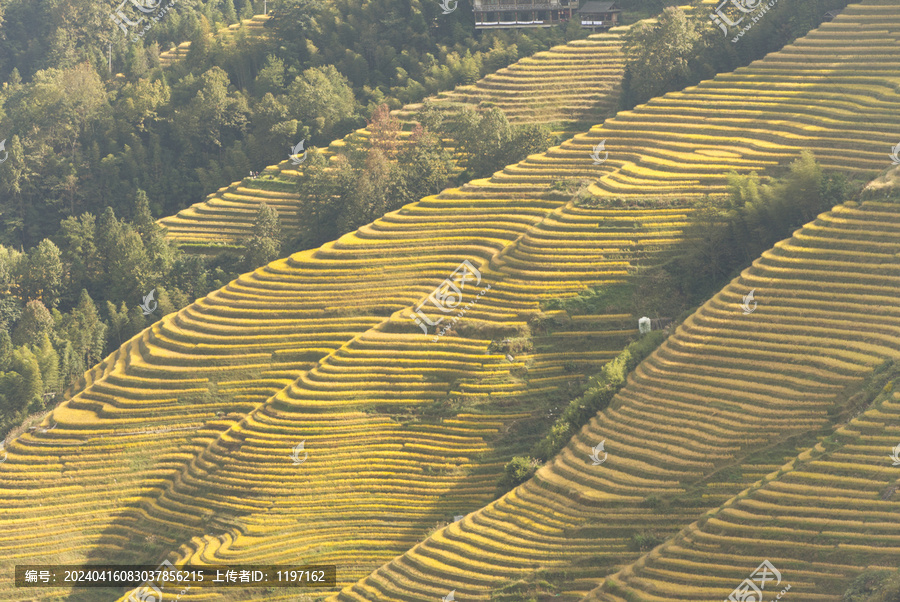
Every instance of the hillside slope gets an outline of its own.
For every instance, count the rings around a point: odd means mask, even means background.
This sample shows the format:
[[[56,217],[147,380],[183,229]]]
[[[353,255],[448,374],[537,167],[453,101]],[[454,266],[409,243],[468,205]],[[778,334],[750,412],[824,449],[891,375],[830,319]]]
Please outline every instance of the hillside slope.
[[[854,578],[867,569],[895,570],[900,564],[900,535],[896,519],[900,510],[900,468],[892,457],[900,440],[900,392],[894,391],[900,382],[896,377],[885,389],[877,403],[810,450],[691,525],[665,543],[607,580],[608,582],[583,599],[587,602],[621,602],[634,599],[650,601],[686,600],[718,602],[740,587],[758,587],[773,596],[787,588],[792,599],[839,601]],[[757,577],[753,586],[743,585],[753,571],[766,560],[781,574],[763,585]]]
[[[265,24],[271,17],[268,15],[258,14],[228,26],[220,28],[215,35],[225,42],[229,42],[233,41],[239,31],[250,37],[266,36]],[[160,64],[164,67],[171,67],[180,60],[187,56],[191,43],[190,41],[185,41],[180,44],[160,53],[159,56]]]
[[[569,382],[595,371],[637,333],[628,315],[577,316],[567,328],[534,331],[540,301],[623,280],[637,259],[657,260],[680,235],[689,210],[580,207],[549,185],[571,174],[597,178],[608,168],[554,149],[482,180],[421,200],[320,248],[282,259],[243,277],[142,332],[95,368],[53,413],[46,432],[29,433],[9,443],[9,457],[0,467],[0,571],[18,562],[155,561],[166,555],[209,561],[340,563],[339,587],[347,587],[423,539],[430,530],[490,502],[504,459],[528,449],[534,435],[518,428],[524,417],[542,421]],[[800,360],[774,392],[754,381],[770,408],[785,408],[781,390],[795,388],[806,403],[768,421],[773,435],[826,425],[829,400],[864,377],[888,352],[883,331],[852,322],[848,329],[868,345],[852,352],[837,346]],[[625,473],[646,467],[655,459],[637,451],[620,482],[606,482],[630,503],[662,487],[663,493],[680,491],[679,475],[695,480],[741,449],[728,430],[758,402],[749,396],[726,406],[720,425],[704,432],[727,440],[698,447],[645,482]],[[492,285],[452,331],[435,341],[410,319],[410,313],[465,260],[480,270],[483,282],[464,291],[463,305],[474,301],[481,287]],[[766,281],[756,282],[761,307],[751,317],[764,316],[769,294],[819,337],[827,338],[829,327],[803,315],[841,322],[830,313],[808,314],[812,300],[849,299],[834,306],[861,314],[858,298],[834,283],[820,289],[766,290]],[[585,593],[627,558],[619,552],[642,514],[624,505],[617,520],[623,528],[571,584],[571,597]],[[730,319],[748,285],[734,284],[682,331],[693,337],[665,361],[674,363]],[[740,336],[724,334],[723,344],[712,347],[714,361],[736,370],[777,370],[795,351],[782,348],[771,332],[745,351],[775,353],[757,366],[745,367]],[[869,247],[879,259],[893,243],[891,229],[874,224],[861,212],[833,217],[826,232],[868,228],[879,236]],[[764,461],[712,495],[708,508],[720,503],[773,467]],[[490,341],[518,335],[534,344],[509,361],[501,354],[486,354]],[[885,274],[862,272],[856,289],[867,302],[888,303],[892,297],[873,282]],[[42,599],[115,599],[121,592],[37,590]],[[893,114],[877,113],[883,135],[900,137]],[[735,385],[703,376],[703,390],[716,394]],[[310,459],[297,467],[289,455],[304,440]],[[502,579],[492,574],[471,590],[481,597]],[[870,1],[863,8],[881,7],[883,23],[896,18],[896,8]],[[529,528],[552,536],[561,516]],[[543,165],[542,177],[521,182],[520,172]],[[855,148],[854,138],[828,132],[837,145]],[[20,593],[3,581],[0,599],[19,599]],[[584,442],[575,461],[566,452],[553,464],[583,462]],[[796,270],[801,283],[804,271],[787,259],[777,270]],[[597,229],[600,218],[623,224],[619,229]],[[471,517],[438,534],[471,528]],[[517,567],[520,560],[505,547],[499,555]],[[649,380],[658,368],[649,361],[640,377]],[[218,593],[203,589],[192,599],[216,599]],[[672,384],[648,385],[648,396]],[[677,527],[691,522],[696,514],[684,513]],[[688,401],[675,405],[690,420]],[[578,545],[595,546],[590,531]],[[588,490],[582,504],[597,503]],[[429,595],[448,582],[438,579]],[[677,389],[688,396],[692,382]],[[793,329],[797,342],[811,344]]]
[[[670,93],[614,117],[542,157],[509,170],[522,183],[542,183],[560,174],[545,169],[559,162],[569,162],[572,176],[596,177],[596,171],[583,170],[583,157],[602,140],[609,155],[593,193],[605,196],[677,197],[695,193],[724,192],[727,172],[768,172],[805,149],[813,151],[823,167],[852,172],[879,171],[889,164],[888,153],[900,139],[900,118],[896,110],[900,73],[895,52],[900,39],[900,17],[893,2],[882,0],[848,5],[839,16],[786,47],[733,72],[721,75],[679,92]]]
[[[619,87],[624,68],[621,37],[626,28],[620,27],[535,54],[486,76],[474,84],[459,87],[431,98],[435,107],[450,113],[465,105],[478,106],[487,103],[501,108],[512,123],[552,123],[569,126],[578,122],[598,122],[614,113],[618,101]],[[266,168],[259,179],[246,179],[222,188],[203,201],[159,221],[167,230],[170,238],[195,250],[214,251],[216,244],[236,242],[249,235],[259,204],[264,202],[277,210],[286,231],[294,230],[303,216],[299,214],[296,184],[303,168],[295,166],[286,158],[282,163]],[[403,141],[409,137],[414,123],[414,115],[422,103],[414,103],[392,113],[404,124]],[[324,152],[331,157],[350,140],[365,140],[369,133],[362,128],[341,140],[333,141]]]
[[[634,536],[650,531],[665,538],[780,465],[753,456],[763,450],[785,453],[792,448],[788,438],[817,433],[854,408],[850,400],[885,360],[900,361],[900,307],[895,298],[900,282],[900,204],[867,202],[860,207],[837,206],[773,248],[681,325],[636,371],[608,408],[590,421],[554,460],[540,469],[534,478],[488,506],[445,528],[332,599],[342,601],[435,599],[454,589],[459,600],[525,600],[539,590],[561,600],[578,600],[589,577],[598,580],[640,555],[632,546]],[[643,562],[623,574],[633,587],[654,595],[640,600],[722,600],[721,592],[698,577],[714,571],[717,583],[740,583],[737,574],[753,568],[737,538],[743,537],[761,559],[793,551],[797,567],[809,547],[793,542],[812,535],[788,530],[805,520],[788,521],[777,514],[781,509],[748,501],[721,510],[705,531],[690,534],[696,550],[673,543],[669,557]],[[848,522],[832,522],[823,559],[842,565],[829,578],[845,587],[853,574],[852,561],[839,552],[852,550],[885,566],[897,565],[896,528],[870,521],[887,515],[872,511],[853,522],[852,512],[842,513]],[[811,495],[799,501],[815,508],[814,492],[837,496],[839,475],[799,473],[782,487],[773,482],[766,500],[789,505],[791,492]],[[871,454],[888,455],[888,432],[900,433],[895,415],[877,414],[873,423],[862,417],[854,424],[887,429],[884,435],[873,434]],[[869,500],[889,483],[889,473],[874,466],[843,486],[864,485]],[[811,595],[816,575],[832,565],[822,565],[795,578],[805,600],[838,599]],[[598,466],[591,461],[591,449],[603,440],[608,457]],[[867,551],[866,527],[887,532]],[[755,290],[754,312],[741,311],[742,298]],[[851,467],[822,463],[815,467],[846,475]],[[742,521],[767,527],[739,531]],[[897,508],[897,501],[880,505],[885,513]],[[828,499],[827,509],[844,503],[843,499]],[[871,458],[848,458],[865,465]]]
[[[539,421],[569,383],[597,370],[637,332],[628,315],[576,316],[570,326],[529,337],[535,347],[507,361],[502,354],[485,354],[491,340],[528,333],[542,298],[579,292],[586,286],[622,280],[636,257],[651,254],[634,248],[638,239],[663,249],[678,237],[686,215],[682,209],[615,210],[579,208],[558,193],[521,195],[510,213],[507,199],[471,195],[465,200],[456,195],[426,198],[317,250],[294,255],[246,275],[138,335],[86,376],[84,385],[52,414],[54,430],[26,434],[9,444],[9,458],[0,468],[0,529],[13,535],[0,543],[2,562],[150,559],[174,549],[201,559],[281,560],[303,558],[342,564],[341,585],[354,581],[416,543],[429,528],[490,502],[505,459],[528,448],[534,438],[516,431],[518,421]],[[453,332],[434,341],[434,331],[425,336],[409,317],[409,312],[466,259],[473,262],[490,288]],[[595,225],[602,216],[645,230],[600,231]],[[289,454],[303,440],[311,457],[298,471]],[[436,400],[447,404],[447,411],[425,416]],[[16,599],[17,593],[0,585],[0,599]],[[336,532],[356,532],[357,539],[336,541]],[[465,291],[464,303],[474,301],[478,288]]]

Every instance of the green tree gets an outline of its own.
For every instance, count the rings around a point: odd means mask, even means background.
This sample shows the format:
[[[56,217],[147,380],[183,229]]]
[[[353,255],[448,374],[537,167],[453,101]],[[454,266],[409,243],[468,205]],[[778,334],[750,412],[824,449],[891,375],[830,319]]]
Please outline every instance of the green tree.
[[[71,342],[66,341],[60,356],[60,360],[62,387],[64,389],[70,386],[74,383],[83,375],[86,370],[86,366],[74,350]]]
[[[124,300],[117,309],[111,302],[107,301],[107,311],[110,317],[110,326],[108,332],[108,344],[110,348],[116,348],[121,346],[125,342],[143,330],[146,326],[146,320],[141,309],[138,305],[127,306]]]
[[[726,261],[723,252],[728,235],[727,224],[727,214],[718,203],[707,197],[696,205],[689,225],[684,229],[684,238],[687,249],[685,264],[691,266],[682,273],[676,274],[676,278],[690,290],[707,290],[711,283],[718,282],[730,274],[729,266]]]
[[[290,84],[287,95],[288,105],[291,115],[310,127],[310,134],[316,138],[331,140],[338,126],[351,120],[356,116],[358,105],[347,79],[331,64],[324,67],[316,67],[307,69]]]
[[[108,331],[108,344],[109,348],[117,348],[121,346],[128,337],[126,336],[129,330],[128,308],[123,300],[118,308],[111,301],[106,301],[107,309],[107,314],[109,315],[110,325]]]
[[[0,329],[0,372],[8,370],[12,359],[13,345],[9,333],[4,329]]]
[[[48,239],[44,239],[28,255],[26,260],[19,263],[20,271],[17,277],[19,288],[23,299],[31,300],[40,299],[46,307],[57,307],[63,284],[62,280],[64,268],[61,259],[61,253],[58,247]]]
[[[187,54],[185,58],[185,63],[193,70],[201,69],[207,65],[210,56],[212,29],[208,20],[205,15],[194,16],[194,22],[189,39],[191,43]]]
[[[342,190],[341,211],[337,221],[337,228],[340,233],[349,232],[376,219],[392,208],[392,203],[399,196],[398,192],[405,186],[402,173],[396,163],[392,162],[377,148],[370,148],[363,169],[356,171],[358,175],[356,185]]]
[[[97,363],[102,357],[108,327],[101,319],[95,304],[86,290],[82,289],[78,303],[69,315],[63,317],[59,330],[63,338],[72,344],[72,352],[79,358],[81,366],[90,367]]]
[[[438,136],[417,124],[411,135],[409,142],[400,153],[397,161],[404,173],[405,191],[395,202],[393,208],[397,208],[403,204],[416,201],[426,196],[436,194],[448,186],[453,175],[454,167],[452,156],[444,148]]]
[[[232,24],[237,22],[238,20],[237,14],[233,0],[224,0],[223,13],[225,20],[228,24]]]
[[[156,222],[151,214],[148,194],[143,190],[139,188],[136,192],[132,223],[133,228],[138,232],[150,262],[150,267],[153,277],[159,278],[168,274],[171,269],[174,260],[175,250],[173,246],[166,238],[165,229]]]
[[[0,245],[0,331],[8,329],[11,324],[18,320],[22,310],[21,300],[15,293],[18,288],[16,279],[21,270],[18,264],[26,259],[23,254],[13,249]]]
[[[823,174],[821,168],[817,163],[811,150],[802,150],[799,158],[793,161],[789,167],[790,171],[788,177],[784,179],[780,186],[774,191],[776,195],[786,199],[791,199],[800,210],[803,223],[812,220],[822,208],[820,197]]]
[[[682,89],[692,81],[691,60],[698,52],[703,42],[702,34],[698,23],[689,19],[681,9],[668,6],[659,17],[657,24],[638,23],[625,34],[624,50],[626,61],[622,99],[623,104],[627,109],[670,91]]]
[[[309,59],[307,40],[317,27],[316,19],[326,9],[323,0],[283,0],[270,9],[270,19],[265,25],[274,32],[274,37],[285,56],[295,57],[301,64]]]
[[[108,259],[109,272],[108,279],[107,297],[114,299],[140,298],[155,287],[151,281],[151,277],[159,276],[153,272],[149,257],[139,234],[126,224],[122,224],[121,237],[117,242],[116,254]]]
[[[35,143],[64,148],[74,154],[80,135],[85,132],[88,124],[110,114],[104,84],[90,63],[78,63],[67,69],[47,69],[36,73],[32,81],[15,100],[10,113],[20,131],[31,131],[30,137]]]
[[[887,570],[869,569],[856,576],[851,584],[843,594],[842,602],[900,602],[900,572],[893,570]]]
[[[277,258],[281,251],[281,225],[277,211],[265,203],[261,203],[253,224],[251,237],[244,243],[247,251],[247,264],[249,270],[266,264]]]
[[[445,131],[444,120],[444,115],[442,111],[438,109],[430,99],[425,99],[415,117],[416,121],[427,131],[435,133]]]
[[[53,317],[40,300],[32,300],[26,304],[25,309],[12,334],[12,341],[17,346],[31,346],[38,345],[45,335],[50,333],[54,325]]]
[[[336,238],[338,234],[337,222],[341,211],[341,200],[348,192],[356,181],[356,174],[345,155],[339,154],[332,162],[329,168],[324,157],[318,150],[310,150],[307,155],[303,175],[298,181],[297,192],[301,200],[302,213],[306,217],[301,224],[295,248],[306,249],[313,248],[329,240]]]
[[[255,79],[255,90],[258,96],[263,97],[267,94],[281,94],[284,90],[284,80],[285,68],[284,61],[277,57],[272,55],[267,55],[265,63]]]
[[[460,178],[467,179],[488,176],[509,164],[523,160],[530,154],[545,151],[551,143],[552,139],[549,129],[544,126],[527,125],[515,127],[511,125],[501,109],[493,106],[481,113],[470,107],[465,107],[451,120],[443,121],[435,113],[433,109],[427,108],[419,114],[426,122],[437,123],[441,134],[452,139],[461,165],[467,170]]]
[[[520,456],[515,456],[504,466],[504,474],[498,485],[498,493],[503,494],[528,480],[533,476],[540,464],[540,461],[530,457]]]
[[[505,153],[511,136],[511,127],[502,112],[494,106],[481,114],[467,105],[455,117],[453,121],[445,124],[442,133],[454,141],[460,165],[467,169],[470,177],[480,177],[490,174],[505,165]]]
[[[185,298],[183,301],[183,293],[175,289],[171,295],[165,287],[157,286],[158,311],[152,315],[160,318],[176,311],[188,304]]]
[[[101,260],[95,241],[96,218],[92,215],[87,213],[77,217],[71,216],[61,222],[60,237],[62,244],[62,255],[63,261],[68,268],[68,282],[66,283],[69,294],[64,295],[70,303],[75,303],[70,292],[88,287],[94,290],[93,286],[100,280],[105,273],[101,266],[105,264]]]
[[[11,365],[12,371],[22,376],[17,390],[13,390],[12,398],[17,404],[17,409],[31,409],[36,410],[42,407],[42,401],[43,385],[40,368],[37,358],[26,345],[14,350]]]
[[[42,385],[42,394],[47,393],[58,393],[61,384],[60,377],[60,361],[59,356],[51,343],[49,336],[45,334],[38,345],[33,346],[33,352],[39,367]]]
[[[246,98],[243,94],[229,90],[230,83],[227,73],[219,67],[212,67],[200,77],[198,90],[185,109],[175,119],[182,143],[190,147],[198,147],[201,151],[218,153],[237,139],[246,131],[249,113],[249,109]]]
[[[24,244],[25,238],[25,217],[26,213],[25,196],[33,178],[37,175],[29,166],[26,160],[24,147],[18,135],[14,135],[7,141],[6,150],[9,154],[0,171],[0,242]]]

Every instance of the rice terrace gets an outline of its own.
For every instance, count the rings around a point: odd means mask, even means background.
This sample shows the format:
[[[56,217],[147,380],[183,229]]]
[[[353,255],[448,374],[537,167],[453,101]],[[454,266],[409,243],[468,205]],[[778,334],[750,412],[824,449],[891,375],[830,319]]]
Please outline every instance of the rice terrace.
[[[666,602],[900,602],[900,3],[893,0],[75,0],[0,0],[0,601],[149,602]]]

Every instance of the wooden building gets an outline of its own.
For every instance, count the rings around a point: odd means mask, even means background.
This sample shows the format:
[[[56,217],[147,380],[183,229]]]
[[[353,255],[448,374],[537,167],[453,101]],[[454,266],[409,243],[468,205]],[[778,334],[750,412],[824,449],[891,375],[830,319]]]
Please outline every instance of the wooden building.
[[[557,24],[564,23],[571,19],[578,10],[578,0],[473,0],[474,4],[475,24],[476,29],[526,28],[547,27]]]
[[[589,0],[578,10],[581,20],[581,24],[582,28],[589,28],[593,31],[602,30],[607,30],[612,27],[618,25],[620,10],[615,2],[593,0]]]

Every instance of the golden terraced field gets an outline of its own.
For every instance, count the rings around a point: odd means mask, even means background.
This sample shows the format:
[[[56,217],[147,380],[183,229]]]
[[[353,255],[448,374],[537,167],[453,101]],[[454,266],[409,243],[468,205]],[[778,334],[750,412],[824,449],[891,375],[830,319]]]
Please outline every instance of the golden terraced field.
[[[226,27],[221,28],[216,35],[224,42],[231,42],[235,40],[239,31],[249,37],[266,36],[265,23],[271,18],[267,15],[259,14]],[[190,48],[190,41],[186,41],[159,54],[160,64],[164,67],[170,67],[186,56]]]
[[[436,599],[454,589],[458,600],[523,600],[528,596],[496,597],[503,589],[536,575],[559,585],[551,599],[580,600],[587,586],[639,558],[630,544],[633,535],[651,530],[667,538],[784,463],[761,463],[753,453],[780,446],[792,436],[821,429],[849,410],[845,402],[885,360],[900,361],[900,308],[895,295],[900,286],[900,204],[868,202],[857,208],[838,206],[774,247],[681,325],[634,373],[610,406],[581,430],[564,450],[523,486],[442,530],[331,599],[336,601]],[[792,580],[794,600],[833,600],[867,564],[895,568],[900,560],[900,537],[895,520],[900,499],[879,500],[877,496],[900,476],[887,457],[900,436],[896,399],[859,417],[839,433],[844,446],[823,459],[800,454],[803,465],[751,494],[738,496],[710,515],[703,528],[693,528],[615,576],[639,597],[592,594],[591,600],[721,600],[767,556]],[[609,458],[594,466],[589,453],[602,440]],[[658,501],[694,499],[694,508],[678,501],[668,510],[647,503],[655,497]],[[739,304],[755,288],[756,310],[746,315]],[[815,588],[827,575],[830,589]]]
[[[436,107],[451,114],[461,106],[490,103],[502,109],[512,123],[534,122],[539,123],[572,124],[578,121],[600,121],[614,112],[618,100],[619,84],[623,71],[623,56],[621,52],[621,34],[626,28],[616,28],[609,32],[570,42],[533,55],[488,75],[472,85],[462,86],[431,98]],[[299,196],[295,193],[297,178],[302,177],[302,166],[296,167],[286,158],[282,163],[266,168],[258,180],[246,179],[222,188],[204,200],[158,222],[168,229],[168,236],[180,244],[188,244],[199,251],[214,250],[206,245],[225,242],[233,243],[248,235],[260,203],[264,202],[278,211],[283,227],[288,231],[304,218],[298,211]],[[415,103],[391,113],[403,123],[402,139],[406,141],[414,124],[414,115],[422,103]],[[366,140],[369,132],[362,128],[341,140],[333,141],[325,151],[326,156],[332,156],[350,140]]]
[[[675,600],[719,600],[733,592],[766,559],[781,573],[781,582],[767,582],[763,590],[771,597],[788,587],[790,599],[836,601],[852,579],[865,569],[896,569],[900,555],[900,535],[896,519],[900,510],[900,468],[892,461],[891,450],[900,443],[900,393],[890,390],[900,384],[900,380],[894,380],[879,403],[838,430],[833,442],[820,443],[774,473],[689,526],[659,548],[623,569],[584,599],[588,602],[621,602],[632,599],[652,601]]]
[[[14,564],[180,560],[209,563],[333,563],[340,566],[334,600],[436,600],[455,588],[457,600],[490,600],[491,593],[542,568],[565,575],[558,600],[578,600],[640,556],[628,543],[640,529],[671,536],[803,451],[796,436],[830,425],[840,402],[888,358],[898,359],[900,208],[887,202],[838,207],[776,246],[684,323],[634,374],[611,408],[594,418],[537,477],[494,502],[494,487],[509,456],[527,452],[533,442],[515,424],[544,415],[546,400],[615,356],[638,331],[630,315],[579,316],[564,328],[533,332],[534,349],[509,360],[486,351],[491,340],[528,333],[542,300],[576,294],[589,286],[622,281],[637,260],[657,261],[680,236],[690,209],[581,208],[549,186],[568,177],[599,179],[596,192],[620,194],[616,183],[631,177],[644,196],[672,193],[669,181],[683,181],[685,197],[723,189],[724,169],[782,167],[802,148],[814,148],[825,166],[873,172],[887,166],[891,138],[900,138],[897,59],[888,51],[900,43],[900,11],[886,0],[867,0],[786,49],[737,72],[659,99],[492,176],[421,200],[323,246],[273,262],[152,325],[92,370],[48,420],[54,430],[25,434],[8,444],[8,460],[0,465],[0,571],[8,574]],[[435,341],[412,322],[408,314],[465,260],[480,269],[481,283],[465,288],[463,305],[490,285],[453,331]],[[729,98],[749,98],[763,89],[773,110],[833,116],[813,127],[779,125],[754,111],[738,111]],[[123,592],[40,589],[35,599],[116,600]],[[665,102],[712,111],[719,100],[723,108],[704,120],[663,119]],[[697,505],[659,514],[646,500],[690,496]],[[180,600],[229,600],[221,591],[197,587]],[[606,438],[609,461],[592,467],[586,454]],[[588,148],[606,137],[610,158],[594,166]],[[745,569],[723,559],[721,592]],[[290,600],[297,595],[247,590],[240,599]],[[738,305],[755,288],[758,310],[745,316]],[[289,454],[302,440],[310,457],[296,466]],[[0,600],[18,600],[22,594],[3,579]],[[741,133],[731,136],[717,120],[727,113]],[[632,229],[599,229],[600,219],[630,224]],[[450,405],[446,415],[427,414],[436,401]],[[731,149],[740,159],[694,151]],[[828,93],[831,78],[853,91]],[[627,119],[647,127],[618,128],[610,123]],[[628,163],[621,149],[626,138],[632,149]],[[752,454],[773,445],[772,457]],[[847,563],[838,579],[859,568]],[[759,87],[762,72],[773,85]],[[445,527],[459,513],[468,517]]]
[[[259,561],[302,557],[341,564],[340,585],[350,583],[416,543],[429,529],[490,502],[503,464],[513,452],[523,452],[534,440],[508,435],[515,423],[545,410],[541,398],[598,369],[636,334],[635,323],[626,315],[576,317],[570,327],[534,336],[534,350],[507,361],[502,354],[486,355],[490,339],[514,335],[539,313],[539,299],[622,279],[636,252],[630,250],[639,239],[665,246],[678,237],[686,215],[679,209],[616,211],[582,208],[548,194],[522,199],[515,215],[498,210],[495,199],[461,201],[458,196],[424,199],[317,250],[296,254],[245,276],[141,333],[93,370],[75,394],[53,413],[54,430],[27,434],[9,444],[9,459],[0,468],[0,525],[15,534],[0,544],[5,561],[122,560],[175,549],[196,559],[226,558]],[[406,314],[457,267],[463,257],[474,263],[491,289],[467,314],[456,331],[433,343]],[[437,419],[403,420],[397,414],[466,396],[475,409]],[[634,238],[599,230],[595,224],[604,216],[656,224]],[[303,440],[311,457],[299,470],[290,462],[290,449]],[[572,241],[572,256],[557,264],[560,241]],[[438,237],[421,229],[415,216],[434,224]],[[569,370],[573,345],[588,348]],[[353,540],[334,542],[335,533],[355,532]],[[518,265],[521,256],[534,259],[526,274]],[[16,592],[0,589],[0,599],[15,598]]]

